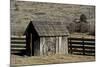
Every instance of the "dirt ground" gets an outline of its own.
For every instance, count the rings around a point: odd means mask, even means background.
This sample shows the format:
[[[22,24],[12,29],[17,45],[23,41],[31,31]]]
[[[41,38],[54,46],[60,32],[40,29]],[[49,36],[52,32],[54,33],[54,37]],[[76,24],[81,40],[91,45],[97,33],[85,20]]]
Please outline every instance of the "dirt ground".
[[[95,61],[95,56],[89,56],[75,55],[60,55],[46,56],[33,56],[31,57],[25,56],[11,55],[11,66],[15,66],[19,65],[17,66],[22,65],[34,65],[47,64],[54,64],[63,63],[67,63],[80,62],[86,62]]]

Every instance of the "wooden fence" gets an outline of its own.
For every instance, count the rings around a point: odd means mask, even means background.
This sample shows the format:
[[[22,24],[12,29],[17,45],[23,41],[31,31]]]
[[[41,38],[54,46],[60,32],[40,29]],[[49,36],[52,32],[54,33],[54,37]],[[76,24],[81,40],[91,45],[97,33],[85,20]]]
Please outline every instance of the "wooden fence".
[[[19,36],[11,36],[11,53],[14,54],[24,54],[26,49],[26,43],[25,36],[17,37]]]
[[[68,38],[68,48],[69,46],[68,51],[70,54],[74,54],[87,55],[93,55],[94,57],[95,53],[95,39],[79,38]],[[11,36],[11,53],[14,54],[25,54],[26,48],[26,39],[25,41],[26,37],[24,36],[19,37],[17,36]]]
[[[93,55],[94,57],[95,53],[95,39],[81,38],[68,38],[68,42],[69,46],[68,44],[69,48],[69,53],[73,54],[86,55]]]

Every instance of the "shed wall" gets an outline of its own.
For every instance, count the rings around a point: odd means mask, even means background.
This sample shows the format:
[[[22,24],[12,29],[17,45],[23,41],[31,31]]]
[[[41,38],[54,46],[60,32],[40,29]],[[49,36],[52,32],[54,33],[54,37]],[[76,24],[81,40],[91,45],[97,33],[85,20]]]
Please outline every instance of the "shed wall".
[[[63,37],[40,37],[40,55],[48,55],[61,54],[68,54],[68,47],[67,40],[67,36]]]
[[[41,37],[40,40],[40,55],[52,55],[56,53],[56,37]]]
[[[61,46],[62,50],[62,54],[68,54],[68,37],[62,37],[62,48]]]

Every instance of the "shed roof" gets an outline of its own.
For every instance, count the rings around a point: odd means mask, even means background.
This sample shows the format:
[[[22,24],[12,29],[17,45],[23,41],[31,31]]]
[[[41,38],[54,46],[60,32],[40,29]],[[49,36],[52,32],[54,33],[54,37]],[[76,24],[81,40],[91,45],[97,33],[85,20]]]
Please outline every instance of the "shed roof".
[[[33,25],[39,36],[64,36],[69,35],[69,33],[66,27],[66,25],[65,25],[60,22],[56,22],[44,21],[45,22],[41,21],[31,21],[31,22]]]

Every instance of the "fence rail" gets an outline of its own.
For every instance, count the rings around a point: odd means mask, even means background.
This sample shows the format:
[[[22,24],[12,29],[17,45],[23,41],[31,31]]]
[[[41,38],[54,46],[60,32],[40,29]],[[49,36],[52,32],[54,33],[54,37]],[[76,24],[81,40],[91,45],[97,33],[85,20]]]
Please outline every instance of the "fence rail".
[[[11,53],[14,54],[24,54],[26,49],[26,43],[25,36],[17,37],[19,36],[12,36],[11,39]]]
[[[68,44],[69,49],[69,53],[74,54],[88,55],[93,55],[94,57],[95,53],[95,39],[81,38],[68,38],[68,42],[69,46]]]
[[[68,38],[68,45],[69,49],[68,52],[72,54],[76,54],[87,55],[93,55],[94,57],[95,53],[95,39],[81,38],[74,38],[70,37],[72,38]],[[14,54],[25,54],[26,46],[26,42],[25,38],[27,37],[23,36],[20,37],[16,36],[12,36],[11,39],[11,53]]]

